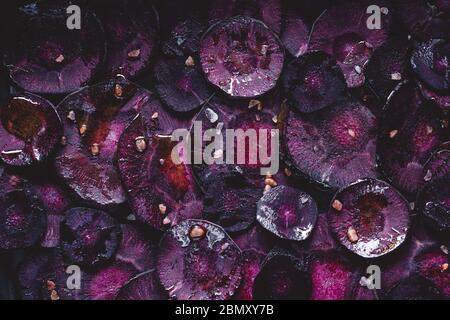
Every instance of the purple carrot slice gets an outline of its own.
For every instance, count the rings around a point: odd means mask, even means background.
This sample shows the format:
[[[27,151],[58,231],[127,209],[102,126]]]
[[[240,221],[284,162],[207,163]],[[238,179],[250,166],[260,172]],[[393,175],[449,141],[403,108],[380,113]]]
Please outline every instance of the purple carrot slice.
[[[283,141],[287,159],[293,170],[301,175],[307,177],[321,186],[333,189],[337,189],[357,180],[367,177],[376,177],[376,156],[377,120],[370,110],[359,102],[347,99],[338,101],[328,108],[309,114],[300,114],[292,110],[287,111],[287,119],[285,119]]]
[[[260,20],[276,33],[280,33],[282,21],[281,2],[280,0],[239,0],[231,2],[224,0],[212,0],[209,4],[208,18],[210,22],[216,22],[223,19],[239,15],[246,16]]]
[[[199,65],[199,61],[195,61],[191,55],[171,58],[163,58],[158,61],[154,68],[156,80],[155,88],[162,101],[172,110],[178,112],[189,112],[198,108],[208,100],[213,94],[204,79]]]
[[[409,236],[405,240],[403,244],[397,249],[395,253],[386,256],[379,260],[379,266],[381,270],[385,270],[381,273],[380,284],[381,288],[376,290],[379,298],[381,298],[388,293],[389,289],[393,287],[398,283],[414,274],[416,266],[415,259],[423,252],[436,245],[436,241],[422,223],[412,223]],[[365,291],[369,291],[366,285],[364,287]],[[367,262],[371,264],[373,262],[369,261]],[[367,277],[365,273],[363,276]],[[367,270],[362,270],[363,272]]]
[[[170,139],[173,130],[187,125],[173,117],[162,109],[160,103],[152,103],[138,116],[133,120],[119,140],[118,153],[118,166],[122,181],[130,199],[130,203],[136,218],[154,228],[161,230],[176,224],[179,219],[187,218],[187,214],[197,219],[200,215],[201,207],[195,206],[196,196],[196,189],[190,169],[187,165],[187,150],[186,146]],[[177,154],[177,159],[172,158],[172,153]],[[192,211],[188,212],[185,207],[191,207]]]
[[[30,247],[38,242],[42,237],[46,228],[46,214],[44,206],[38,196],[32,189],[28,182],[14,175],[6,175],[0,167],[0,248],[6,250]]]
[[[317,205],[313,198],[309,195],[303,192],[288,186],[278,186],[264,193],[258,202],[257,211],[257,220],[265,229],[273,233],[283,239],[294,240],[299,241],[307,239],[315,226],[318,214]]]
[[[240,232],[249,228],[254,224],[256,217],[256,205],[258,200],[262,194],[262,189],[258,189],[243,176],[239,173],[233,174],[224,173],[211,177],[215,182],[208,187],[204,199],[203,217],[208,220],[218,224],[227,232]]]
[[[55,163],[56,171],[63,181],[76,196],[87,204],[104,209],[117,207],[126,201],[126,195],[121,183],[118,172],[114,164],[119,137],[140,110],[147,104],[152,104],[155,99],[151,93],[121,77],[117,78],[83,89],[68,96],[58,105],[58,112],[63,120],[65,127],[65,146],[57,155]]]
[[[397,37],[387,41],[386,43],[374,50],[370,59],[364,68],[364,73],[368,84],[373,92],[384,102],[399,83],[407,77],[408,60],[410,51],[410,43],[404,38]]]
[[[332,249],[336,249],[337,245],[336,241],[334,237],[331,232],[328,221],[326,212],[318,213],[317,221],[315,226],[310,236],[306,241],[307,246],[308,250],[313,251],[327,251]]]
[[[119,224],[110,216],[106,213],[102,211],[88,208],[77,207],[72,208],[65,212],[65,216],[61,226],[61,246],[63,253],[67,260],[75,264],[92,267],[104,264],[112,258],[118,248],[122,234]]]
[[[80,27],[72,17],[68,17],[67,10],[70,6],[80,2],[68,1],[24,1],[18,6],[6,17],[8,28],[15,32],[8,32],[5,40],[4,63],[8,70],[13,81],[19,86],[27,91],[45,94],[62,94],[72,92],[89,82],[95,74],[103,60],[105,52],[105,39],[100,23],[90,9],[84,6],[79,14]]]
[[[297,57],[301,56],[307,51],[309,42],[310,27],[305,16],[304,15],[306,11],[302,8],[299,9],[294,7],[292,8],[290,7],[286,8],[284,24],[282,30],[281,36],[281,40],[284,45],[286,49],[292,56]]]
[[[421,276],[431,281],[434,286],[439,289],[439,290],[445,299],[450,299],[450,278],[449,259],[448,254],[444,253],[439,247],[440,246],[436,246],[424,251],[416,257],[415,262],[415,267],[414,271]]]
[[[318,50],[323,51],[333,56],[341,68],[346,79],[348,87],[359,87],[363,85],[366,80],[362,71],[365,64],[371,56],[374,49],[382,45],[387,39],[390,28],[392,14],[387,6],[385,1],[365,1],[353,1],[336,4],[327,9],[316,21],[312,29],[309,45],[309,50]],[[375,6],[379,11],[380,17],[379,21],[371,21],[371,13],[367,13],[370,6]]]
[[[328,218],[331,228],[335,236],[347,249],[364,258],[375,258],[389,253],[398,248],[404,241],[410,228],[410,209],[409,204],[401,194],[388,184],[380,180],[366,179],[350,185],[337,192],[331,202]]]
[[[340,97],[346,89],[346,84],[345,79],[340,68],[332,57],[325,53],[321,52],[310,52],[296,59],[287,66],[283,78],[285,91],[287,95],[290,106],[301,112],[307,113],[319,110],[330,105]]]
[[[33,190],[37,193],[43,204],[47,213],[47,229],[44,238],[42,239],[41,246],[47,248],[53,248],[58,246],[60,242],[60,225],[64,217],[64,212],[68,209],[71,204],[71,200],[62,188],[57,184],[52,181],[45,181],[40,182],[33,182],[32,185]]]
[[[241,282],[242,260],[241,251],[221,227],[203,220],[185,220],[167,231],[161,240],[160,248],[157,260],[157,268],[159,277],[165,289],[172,299],[189,300],[223,300],[228,299],[235,293]]]
[[[272,136],[276,129],[276,116],[279,104],[277,98],[246,101],[240,101],[214,98],[202,108],[196,117],[194,124],[198,124],[191,128],[190,136],[198,141],[193,143],[193,155],[194,163],[192,167],[196,180],[201,188],[206,191],[209,185],[214,182],[214,177],[218,174],[228,173],[233,174],[243,174],[251,182],[262,190],[264,186],[264,178],[261,174],[261,169],[265,168],[269,170],[274,158],[278,155],[276,151],[272,151],[272,147],[277,141]],[[216,134],[221,134],[224,139],[224,147],[218,150],[211,150],[211,155],[215,161],[210,164],[205,162],[204,156],[210,143],[198,139],[200,129],[204,132],[210,130]],[[228,138],[227,129],[234,129],[235,135],[232,140]],[[226,139],[235,147],[231,153],[226,147]],[[232,159],[231,164],[227,160],[228,156]],[[194,162],[196,158],[200,159],[199,163]],[[263,107],[262,111],[257,109]],[[237,136],[239,131],[241,135]]]
[[[450,88],[449,76],[450,70],[450,66],[448,61],[450,57],[450,44],[446,41],[438,39],[434,39],[427,42],[419,43],[412,54],[411,61],[412,68],[418,78],[427,86],[432,90],[437,92],[447,90]]]
[[[420,185],[422,186],[437,178],[439,178],[449,173],[450,169],[450,141],[442,143],[430,157],[424,166],[423,175],[423,183]]]
[[[294,256],[289,252],[278,249],[274,249],[269,254],[263,263],[261,270],[254,281],[253,292],[253,298],[260,300],[305,300],[310,298],[311,292],[311,276],[309,272],[309,267],[305,257],[298,258]]]
[[[233,239],[241,250],[245,251],[249,250],[253,250],[267,254],[274,246],[276,242],[277,237],[271,233],[268,233],[263,227],[258,224],[254,224],[252,227],[244,232],[231,235]]]
[[[446,116],[425,101],[414,84],[409,82],[404,82],[398,87],[390,98],[385,109],[385,119],[378,143],[379,162],[383,171],[393,185],[408,193],[415,193],[423,182],[423,167],[434,150],[446,139],[446,130],[443,126]]]
[[[128,264],[133,266],[137,271],[142,272],[155,268],[156,248],[154,242],[149,239],[147,230],[128,224],[120,224],[122,234],[121,241],[116,251],[114,259],[119,262]]]
[[[165,40],[162,45],[162,50],[165,55],[170,56],[186,57],[191,56],[193,57],[197,55],[199,50],[200,46],[201,37],[204,32],[205,26],[198,19],[194,17],[190,17],[190,18],[177,23],[171,31],[169,36]]]
[[[122,287],[126,284],[138,274],[135,269],[128,265],[120,263],[114,263],[109,265],[90,275],[90,279],[84,284],[83,289],[87,300],[115,300],[117,297]]]
[[[63,129],[61,121],[53,105],[45,99],[33,94],[27,93],[24,93],[12,96],[0,105],[0,157],[6,164],[16,166],[25,166],[40,163],[47,159],[54,151],[59,144],[61,140]]]
[[[19,267],[18,274],[18,283],[22,299],[27,300],[83,300],[87,298],[82,289],[82,285],[86,284],[89,280],[89,276],[80,269],[79,277],[71,277],[79,269],[68,269],[69,265],[64,262],[60,251],[55,248],[50,249],[43,249],[26,258]]]
[[[239,16],[224,20],[215,24],[208,29],[202,38],[200,52],[200,62],[206,77],[208,81],[232,97],[243,98],[250,98],[259,96],[274,88],[281,73],[284,61],[284,53],[281,44],[276,35],[261,22],[248,17]]]
[[[159,17],[151,2],[138,0],[131,1],[127,0],[115,0],[102,3],[97,9],[103,24],[107,41],[107,52],[104,73],[110,77],[120,74],[128,78],[132,78],[137,76],[148,67],[152,59],[157,46],[159,25]]]
[[[310,267],[312,278],[312,300],[345,300],[350,298],[353,287],[353,283],[356,281],[357,268],[344,258],[339,252],[331,250],[332,251],[323,251],[315,252],[313,257],[310,262]]]

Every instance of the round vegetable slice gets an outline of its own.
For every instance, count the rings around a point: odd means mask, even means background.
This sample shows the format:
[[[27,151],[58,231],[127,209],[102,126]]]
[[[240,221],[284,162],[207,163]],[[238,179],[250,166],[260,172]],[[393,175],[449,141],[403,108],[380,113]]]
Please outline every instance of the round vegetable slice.
[[[164,42],[162,46],[162,50],[165,55],[170,56],[187,57],[192,56],[196,56],[199,50],[201,37],[204,32],[204,27],[202,23],[197,19],[191,16],[190,18],[177,23],[171,31],[169,36]]]
[[[410,51],[410,43],[404,38],[397,37],[389,40],[384,44],[376,49],[374,51],[370,59],[364,68],[364,73],[368,83],[373,92],[384,102],[399,83],[406,78],[407,75],[408,59]]]
[[[248,250],[255,250],[262,253],[267,254],[272,249],[277,238],[273,234],[268,232],[258,224],[254,224],[251,228],[243,232],[232,234],[233,239],[241,250],[247,251]]]
[[[68,209],[71,204],[71,201],[62,188],[53,181],[46,181],[34,182],[33,180],[32,187],[41,200],[47,213],[47,229],[44,238],[42,239],[41,246],[45,248],[53,248],[59,246],[60,240],[60,225],[64,217],[64,212]]]
[[[304,257],[300,258],[296,258],[289,252],[283,250],[275,249],[266,257],[260,272],[255,279],[253,290],[253,298],[260,300],[304,300],[309,299],[311,292],[311,277],[309,273],[307,262]]]
[[[312,278],[312,300],[345,300],[350,298],[353,285],[356,279],[357,269],[347,261],[336,251],[330,250],[332,251],[326,251],[316,252],[310,262],[310,267]]]
[[[310,251],[326,251],[337,248],[337,244],[335,239],[331,232],[328,221],[326,212],[318,213],[317,221],[315,226],[310,236],[306,241],[307,247]]]
[[[239,16],[219,22],[211,27],[202,38],[200,52],[200,62],[206,77],[211,83],[232,97],[249,98],[259,96],[274,88],[283,68],[284,58],[284,53],[279,40],[274,33],[261,22],[247,17]]]
[[[25,248],[32,246],[42,238],[46,228],[46,222],[45,209],[37,194],[33,191],[29,183],[14,175],[8,175],[0,172],[0,248],[8,250],[10,249]]]
[[[275,161],[279,160],[276,148],[279,142],[276,135],[278,131],[275,121],[277,117],[268,112],[251,110],[246,112],[235,114],[232,120],[224,126],[225,135],[227,129],[233,129],[235,134],[235,138],[233,142],[234,148],[234,163],[238,165],[245,177],[255,184],[259,185],[263,188],[264,177],[262,169],[265,168],[269,176],[277,172],[270,173],[270,170]],[[226,159],[228,150],[224,150],[224,158]],[[265,104],[261,101],[255,103],[261,103],[261,107]],[[228,136],[226,136],[227,141],[228,143]]]
[[[264,180],[261,174],[262,169],[269,171],[278,154],[274,149],[278,141],[274,138],[277,133],[276,123],[277,103],[277,98],[259,100],[253,99],[248,102],[214,98],[204,106],[195,119],[194,125],[191,129],[190,135],[194,141],[192,150],[194,162],[192,166],[196,181],[205,192],[218,174],[240,174],[245,176],[248,181],[264,189]],[[223,138],[223,147],[210,149],[211,142],[203,141],[201,133],[212,132],[214,140]],[[211,155],[214,163],[206,163],[205,157]],[[234,130],[232,136],[227,132],[228,128]],[[227,142],[235,148],[226,148]],[[232,158],[231,164],[228,158]],[[201,159],[197,163],[195,159]]]
[[[63,129],[61,121],[52,104],[44,98],[28,93],[24,93],[12,96],[0,105],[0,158],[7,164],[15,166],[23,166],[35,164],[44,161],[57,147],[61,140]]]
[[[74,194],[89,205],[106,209],[117,207],[127,200],[116,168],[113,164],[119,138],[122,133],[143,106],[151,103],[154,99],[151,93],[121,77],[116,78],[90,87],[84,88],[66,97],[58,106],[58,112],[64,121],[65,129],[64,135],[65,139],[65,146],[57,155],[55,163],[57,173]]]
[[[428,42],[420,43],[415,49],[412,54],[411,61],[412,68],[418,78],[432,90],[441,91],[450,89],[449,77],[450,69],[449,61],[450,55],[450,44],[443,40],[433,39]]]
[[[432,38],[441,38],[450,39],[449,26],[450,28],[450,21],[443,12],[444,10],[443,6],[436,6],[436,1],[406,0],[399,0],[394,3],[399,20],[409,33],[420,40],[426,41]]]
[[[88,282],[89,276],[84,272],[76,268],[77,267],[68,269],[69,265],[65,263],[59,250],[51,248],[39,251],[28,257],[21,264],[18,271],[18,281],[22,299],[27,300],[83,300],[87,298],[82,289],[82,285]],[[73,277],[74,273],[79,271],[78,277]]]
[[[190,300],[221,300],[228,299],[234,294],[242,279],[241,273],[242,269],[241,251],[226,233],[219,226],[203,220],[185,220],[167,231],[161,240],[157,263],[157,268],[160,280],[172,299]]]
[[[423,174],[423,185],[435,179],[443,176],[450,172],[450,141],[442,143],[430,157],[426,163],[424,167]]]
[[[211,102],[207,103],[199,112],[195,118],[194,123],[190,131],[190,137],[194,140],[192,154],[194,161],[192,165],[192,170],[194,174],[196,181],[205,193],[208,187],[208,186],[214,182],[214,178],[219,174],[242,171],[240,167],[234,167],[225,163],[214,162],[210,164],[206,164],[203,158],[204,150],[208,144],[202,139],[203,135],[201,132],[206,132],[207,130],[216,129],[216,133],[222,133],[223,135],[225,125],[232,121],[234,116],[233,112],[234,108],[230,107],[228,103],[224,102],[215,98]],[[201,164],[194,160],[198,158],[201,159]],[[200,131],[195,124],[201,124]],[[222,156],[225,158],[222,150]]]
[[[158,28],[159,20],[158,15],[151,3],[144,1],[115,0],[106,2],[98,7],[97,10],[104,26],[107,43],[107,51],[106,60],[104,68],[106,75],[111,77],[120,74],[128,78],[132,78],[140,74],[150,63],[154,53],[157,44]]]
[[[154,68],[156,80],[155,88],[162,101],[173,110],[179,112],[188,112],[198,108],[208,100],[213,95],[204,79],[199,66],[192,56],[168,58],[168,59],[163,58],[158,61]]]
[[[302,56],[307,50],[309,41],[310,27],[304,14],[306,10],[295,8],[296,3],[292,8],[288,7],[285,14],[285,18],[282,32],[281,36],[281,40],[287,50],[292,56],[297,57]]]
[[[132,265],[137,271],[142,272],[155,268],[156,248],[153,240],[149,239],[148,235],[148,231],[129,224],[120,224],[122,237],[114,257],[116,261]]]
[[[234,174],[220,174],[211,178],[216,182],[207,188],[204,200],[203,218],[218,224],[224,228],[228,232],[239,232],[250,228],[253,224],[256,218],[256,204],[259,198],[262,194],[262,189],[258,189],[247,180],[240,173]]]
[[[291,187],[283,186],[278,186],[264,193],[258,202],[257,211],[257,220],[264,228],[283,239],[294,240],[299,241],[304,240],[309,237],[316,223],[318,212],[316,203],[312,197],[305,193]]]
[[[301,175],[307,177],[326,188],[337,189],[364,177],[377,177],[375,157],[377,132],[377,122],[375,117],[367,107],[356,101],[346,99],[338,101],[328,108],[309,114],[300,114],[292,110],[288,111],[285,121],[283,138],[287,161],[294,170]]]
[[[392,187],[383,181],[371,179],[367,179],[354,183],[336,193],[332,201],[328,215],[328,219],[333,232],[336,237],[347,249],[364,258],[375,258],[391,252],[396,249],[403,243],[410,228],[410,207],[406,199]]]
[[[173,117],[163,109],[157,101],[153,101],[135,118],[124,132],[119,141],[118,152],[118,166],[121,177],[130,199],[130,204],[137,219],[156,229],[161,230],[177,223],[178,219],[184,219],[189,217],[196,218],[200,216],[201,207],[197,206],[196,190],[191,171],[187,164],[187,150],[185,145],[172,140],[171,136],[173,129],[187,127],[186,123]],[[171,156],[177,154],[176,159]]]
[[[285,90],[288,96],[289,105],[301,112],[311,112],[319,110],[331,104],[341,96],[346,88],[346,82],[341,70],[332,57],[325,53],[321,52],[310,52],[291,62],[287,67],[283,77]]]
[[[237,0],[232,2],[225,0],[214,0],[210,2],[210,6],[208,14],[208,19],[211,21],[216,22],[223,19],[239,15],[246,16],[260,20],[264,23],[277,34],[280,32],[282,19],[281,4],[281,0]]]
[[[61,247],[66,258],[72,263],[88,267],[92,267],[103,264],[112,258],[119,245],[121,234],[120,226],[115,220],[103,211],[86,208],[76,207],[65,212],[65,216],[61,226]]]
[[[450,178],[450,172],[448,172],[443,176],[434,178],[431,182],[425,185],[418,195],[417,208],[419,213],[421,213],[425,220],[433,229],[446,234],[450,234],[450,184],[449,186]]]
[[[25,2],[15,8],[7,17],[7,27],[15,32],[8,32],[5,40],[4,63],[7,67],[14,82],[24,89],[31,92],[51,94],[60,94],[74,91],[89,82],[97,70],[104,57],[105,49],[104,35],[99,22],[91,11],[87,7],[80,11],[80,26],[72,19],[68,18],[67,9],[72,5],[74,1],[38,1],[34,0]]]
[[[425,278],[431,282],[441,293],[445,299],[450,299],[450,280],[449,257],[438,247],[435,246],[424,251],[416,257],[415,262],[415,267],[414,271],[419,275]]]
[[[89,281],[84,284],[83,289],[88,300],[115,300],[117,297],[122,287],[137,275],[137,271],[128,265],[120,263],[113,263],[113,264],[100,269],[100,270],[90,275]]]
[[[436,244],[435,239],[433,239],[427,229],[423,227],[423,224],[412,223],[409,236],[405,239],[404,243],[394,254],[385,256],[384,258],[380,259],[380,269],[383,270],[381,274],[381,286],[380,290],[375,290],[380,294],[380,298],[387,294],[390,288],[394,287],[398,283],[414,274],[414,270],[416,266],[415,259],[423,252]],[[367,292],[367,287],[364,288]]]
[[[373,50],[383,44],[387,39],[390,27],[391,14],[384,1],[365,1],[352,1],[336,4],[326,10],[316,21],[312,30],[309,45],[309,50],[320,50],[334,56],[342,70],[346,79],[348,87],[359,87],[363,85],[366,80],[362,71],[365,64],[371,56]],[[367,13],[369,8],[375,6],[379,9],[380,19],[375,21],[369,16],[373,13]]]
[[[444,141],[447,134],[442,122],[446,117],[437,109],[427,103],[421,96],[414,84],[409,82],[403,82],[396,90],[390,98],[388,104],[385,109],[385,117],[378,144],[378,152],[380,165],[383,171],[393,185],[408,193],[415,193],[422,184],[424,175],[423,170],[424,165],[434,150]]]

